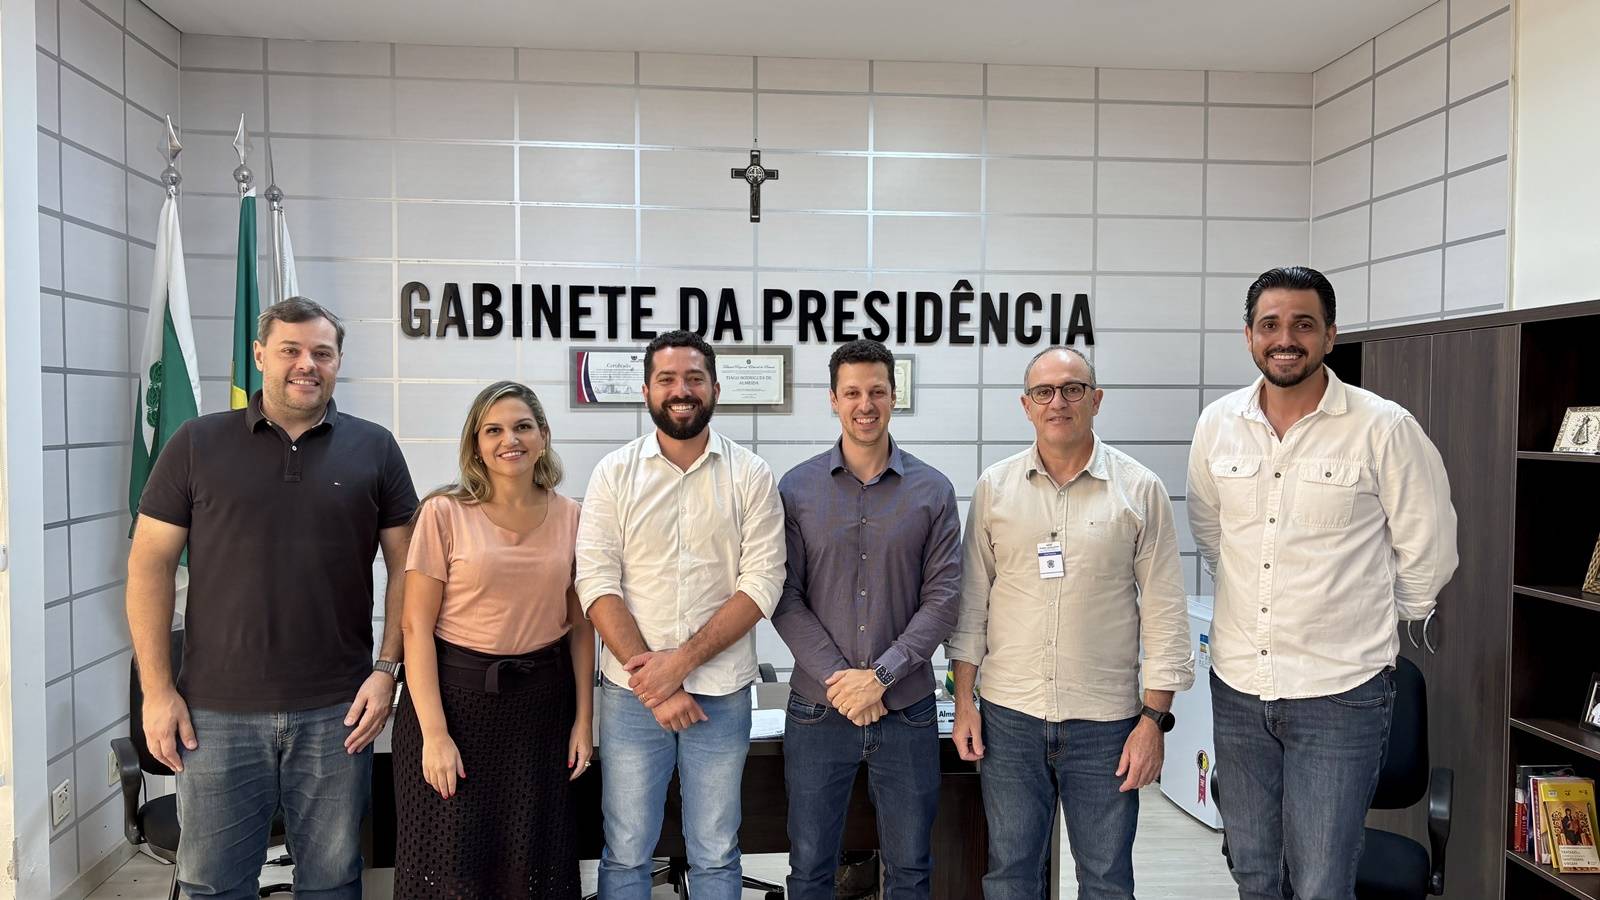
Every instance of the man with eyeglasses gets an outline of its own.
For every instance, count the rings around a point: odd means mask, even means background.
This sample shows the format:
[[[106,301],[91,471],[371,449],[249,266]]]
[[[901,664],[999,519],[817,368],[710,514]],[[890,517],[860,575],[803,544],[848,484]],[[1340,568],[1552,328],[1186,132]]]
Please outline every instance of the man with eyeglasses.
[[[1052,347],[1036,355],[1026,368],[1021,406],[1037,433],[1034,445],[986,469],[974,489],[964,538],[962,599],[957,627],[946,647],[957,683],[954,741],[963,760],[983,760],[980,776],[989,833],[989,865],[983,888],[986,900],[1035,900],[1044,895],[1055,804],[1062,804],[1082,900],[1133,898],[1132,848],[1138,811],[1138,792],[1160,773],[1173,693],[1191,686],[1194,674],[1173,510],[1166,488],[1149,469],[1098,439],[1092,425],[1103,398],[1088,359],[1070,347]]]

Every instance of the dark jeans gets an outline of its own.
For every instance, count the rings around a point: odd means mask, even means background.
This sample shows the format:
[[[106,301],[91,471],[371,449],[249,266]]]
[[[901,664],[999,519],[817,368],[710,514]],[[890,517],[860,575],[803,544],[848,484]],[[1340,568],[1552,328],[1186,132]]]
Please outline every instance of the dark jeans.
[[[831,900],[850,794],[861,762],[866,761],[870,794],[877,813],[880,851],[886,873],[883,900],[925,900],[929,897],[932,862],[930,843],[940,781],[935,699],[930,695],[863,728],[828,706],[815,704],[791,692],[785,726],[784,749],[791,873],[786,882],[788,900]]]
[[[254,899],[267,852],[270,827],[275,813],[282,807],[288,849],[294,860],[294,896],[330,900],[361,900],[360,824],[370,798],[372,746],[352,756],[342,744],[354,728],[343,724],[350,704],[283,713],[238,713],[190,709],[198,746],[195,750],[181,750],[184,768],[177,776],[177,807],[182,831],[178,854],[178,881],[186,898]]]
[[[1388,669],[1353,689],[1328,697],[1267,701],[1235,690],[1211,674],[1218,783],[1217,805],[1224,822],[1234,875],[1242,900],[1352,900],[1364,833],[1364,820],[1377,785],[1394,701],[1394,685]]]
[[[1051,723],[986,701],[981,703],[982,736],[986,751],[979,774],[989,833],[989,870],[982,883],[986,900],[1037,900],[1048,895],[1050,840],[1056,804],[1061,804],[1076,869],[1080,900],[1126,900],[1133,897],[1132,849],[1138,814],[1138,791],[1120,792],[1122,781],[1115,773],[1126,741],[1139,717],[1110,722],[1071,720]]]

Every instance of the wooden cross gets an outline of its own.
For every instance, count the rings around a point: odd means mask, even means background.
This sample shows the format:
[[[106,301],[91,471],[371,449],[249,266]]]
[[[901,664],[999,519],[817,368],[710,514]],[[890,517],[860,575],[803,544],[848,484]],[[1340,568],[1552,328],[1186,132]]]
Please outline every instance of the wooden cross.
[[[779,170],[763,168],[760,161],[761,153],[758,149],[751,149],[750,154],[750,163],[747,167],[731,169],[731,178],[745,180],[750,186],[750,221],[757,224],[761,221],[760,198],[762,183],[767,180],[779,180]]]

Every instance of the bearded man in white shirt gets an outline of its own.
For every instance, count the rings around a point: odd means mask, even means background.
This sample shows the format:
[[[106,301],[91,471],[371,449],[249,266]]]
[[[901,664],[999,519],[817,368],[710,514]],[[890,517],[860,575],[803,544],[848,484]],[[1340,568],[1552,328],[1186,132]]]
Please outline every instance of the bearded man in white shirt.
[[[708,427],[719,393],[713,348],[693,332],[675,331],[652,340],[645,353],[645,398],[656,430],[605,456],[595,468],[585,495],[576,548],[576,586],[581,603],[605,643],[599,715],[605,845],[599,868],[599,893],[608,900],[644,900],[651,894],[651,856],[659,838],[668,784],[675,770],[679,774],[690,889],[697,899],[738,900],[742,877],[737,835],[741,819],[741,786],[751,722],[750,685],[758,676],[753,627],[776,608],[785,577],[784,517],[776,482],[767,462]]]
[[[1415,419],[1399,405],[1341,381],[1322,361],[1334,345],[1336,300],[1328,278],[1309,268],[1288,266],[1263,273],[1247,291],[1244,336],[1262,378],[1208,406],[1198,421],[1188,471],[1188,509],[1195,541],[1216,584],[1211,683],[1221,811],[1241,900],[1352,900],[1365,815],[1376,788],[1394,701],[1393,664],[1398,652],[1397,621],[1425,618],[1457,565],[1456,522],[1442,459]]]

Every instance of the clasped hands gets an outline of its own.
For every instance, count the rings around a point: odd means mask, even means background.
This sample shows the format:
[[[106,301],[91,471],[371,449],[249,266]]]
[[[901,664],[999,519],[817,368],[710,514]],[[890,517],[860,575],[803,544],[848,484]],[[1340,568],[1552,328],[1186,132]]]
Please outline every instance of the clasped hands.
[[[679,732],[709,718],[691,695],[682,689],[682,683],[687,673],[681,670],[680,656],[673,649],[639,653],[624,663],[624,668],[630,675],[628,687],[654,715],[659,725],[668,731]]]
[[[845,669],[834,672],[826,681],[828,703],[857,726],[865,726],[876,722],[887,713],[882,698],[886,690],[871,669]]]

